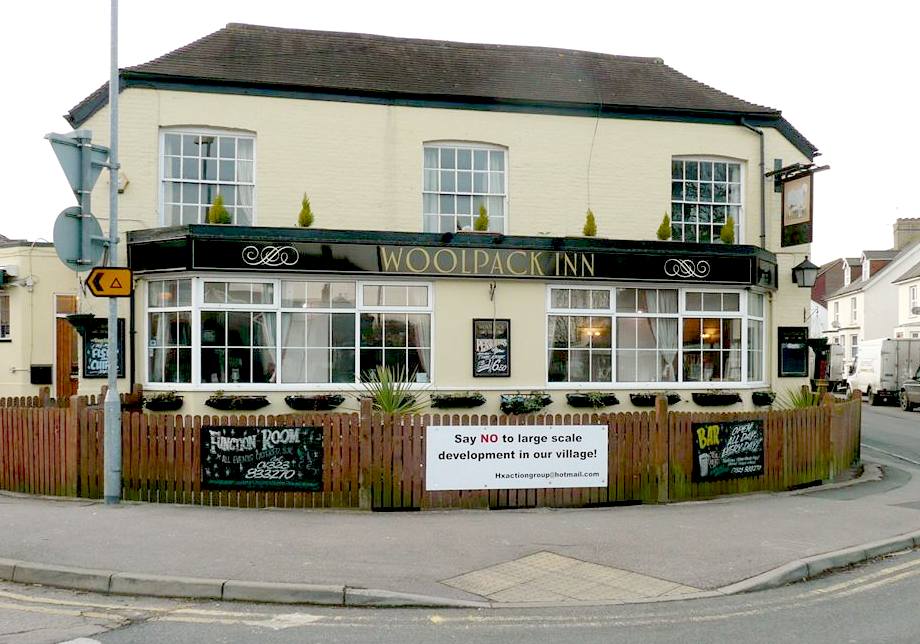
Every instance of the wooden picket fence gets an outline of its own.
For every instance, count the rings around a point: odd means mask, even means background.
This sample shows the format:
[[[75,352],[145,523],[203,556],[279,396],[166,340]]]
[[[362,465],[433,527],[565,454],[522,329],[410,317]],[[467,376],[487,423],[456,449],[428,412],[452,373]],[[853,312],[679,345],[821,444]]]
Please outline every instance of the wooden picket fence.
[[[122,463],[123,497],[128,500],[256,508],[265,507],[306,508],[332,507],[383,510],[458,508],[585,507],[630,503],[657,503],[767,490],[782,490],[835,478],[859,463],[860,397],[834,402],[828,395],[822,405],[808,409],[728,413],[671,413],[661,398],[654,411],[610,414],[586,413],[520,416],[433,414],[406,416],[374,415],[366,403],[359,414],[296,414],[273,416],[189,416],[125,412],[122,417]],[[427,491],[425,484],[425,441],[429,425],[606,425],[608,437],[608,482],[606,487],[496,490]],[[0,489],[36,494],[101,498],[103,490],[103,413],[75,396],[68,406],[0,406]],[[201,433],[211,425],[256,426],[315,426],[323,428],[323,490],[315,492],[228,491],[203,489],[201,479]],[[695,484],[692,480],[692,423],[750,419],[764,420],[765,470],[763,476]]]

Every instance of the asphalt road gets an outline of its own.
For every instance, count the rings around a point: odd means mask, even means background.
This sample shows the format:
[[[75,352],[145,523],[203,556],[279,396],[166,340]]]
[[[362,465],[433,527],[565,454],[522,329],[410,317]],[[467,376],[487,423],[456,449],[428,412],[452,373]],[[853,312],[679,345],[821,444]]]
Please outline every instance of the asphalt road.
[[[863,404],[862,427],[863,431],[862,440],[865,452],[863,456],[874,459],[881,455],[896,459],[904,464],[920,466],[920,410],[906,412],[897,407],[881,406],[873,407]]]
[[[84,643],[118,644],[160,642],[263,642],[267,643],[340,642],[386,643],[477,642],[525,643],[570,641],[588,644],[627,642],[808,642],[813,644],[851,642],[916,642],[920,624],[920,552],[908,551],[813,581],[764,592],[714,599],[620,606],[482,610],[381,610],[331,609],[206,602],[189,603],[141,598],[121,598],[0,584],[0,643],[47,643],[74,640]]]

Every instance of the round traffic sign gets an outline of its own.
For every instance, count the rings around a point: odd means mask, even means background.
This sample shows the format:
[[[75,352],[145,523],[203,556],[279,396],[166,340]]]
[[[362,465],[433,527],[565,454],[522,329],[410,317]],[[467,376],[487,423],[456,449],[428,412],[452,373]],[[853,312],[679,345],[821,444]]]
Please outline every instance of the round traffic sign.
[[[53,234],[53,241],[58,257],[69,267],[78,272],[88,271],[100,261],[104,248],[104,240],[101,228],[97,220],[91,215],[82,218],[79,206],[74,206],[65,209],[58,216],[55,222]]]

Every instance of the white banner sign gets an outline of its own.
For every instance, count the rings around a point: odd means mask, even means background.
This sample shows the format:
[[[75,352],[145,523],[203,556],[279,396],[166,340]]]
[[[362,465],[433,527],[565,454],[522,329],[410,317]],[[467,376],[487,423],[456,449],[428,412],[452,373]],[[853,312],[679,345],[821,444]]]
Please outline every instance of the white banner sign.
[[[426,491],[446,490],[606,487],[608,474],[608,429],[606,425],[558,425],[520,426],[428,426],[426,441]]]

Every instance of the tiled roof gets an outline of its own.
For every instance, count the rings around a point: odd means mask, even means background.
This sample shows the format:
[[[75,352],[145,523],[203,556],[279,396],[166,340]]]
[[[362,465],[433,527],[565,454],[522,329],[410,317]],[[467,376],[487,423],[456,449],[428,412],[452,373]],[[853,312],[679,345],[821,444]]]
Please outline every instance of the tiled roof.
[[[893,283],[896,283],[920,277],[920,261],[912,267],[893,281]]]
[[[860,257],[857,257],[853,258],[844,258],[847,263],[851,266],[857,266],[861,265],[861,259]]]
[[[644,113],[657,111],[672,114],[750,117],[773,120],[789,139],[815,152],[815,147],[782,118],[779,110],[750,103],[703,84],[665,65],[661,59],[614,55],[564,49],[397,38],[365,34],[301,30],[231,23],[222,29],[146,63],[122,70],[122,79],[194,82],[274,89],[281,91],[304,91],[376,97],[405,97],[419,100],[484,103],[492,105],[532,105],[548,107],[585,106],[598,110]],[[76,127],[107,101],[107,86],[103,86],[71,110],[66,117]]]
[[[901,256],[914,251],[920,243],[920,240],[916,240],[907,245],[899,251],[895,250],[891,251],[864,251],[867,253],[877,252],[882,253],[894,252],[894,256],[886,259],[893,260],[870,276],[869,280],[863,279],[856,280],[832,293],[829,293],[826,297],[828,300],[852,293],[861,291],[867,286],[876,282],[879,278],[888,274],[893,268],[895,261]]]
[[[862,252],[866,259],[874,260],[883,259],[894,259],[898,255],[899,251],[898,249],[888,249],[884,250],[867,250]]]

